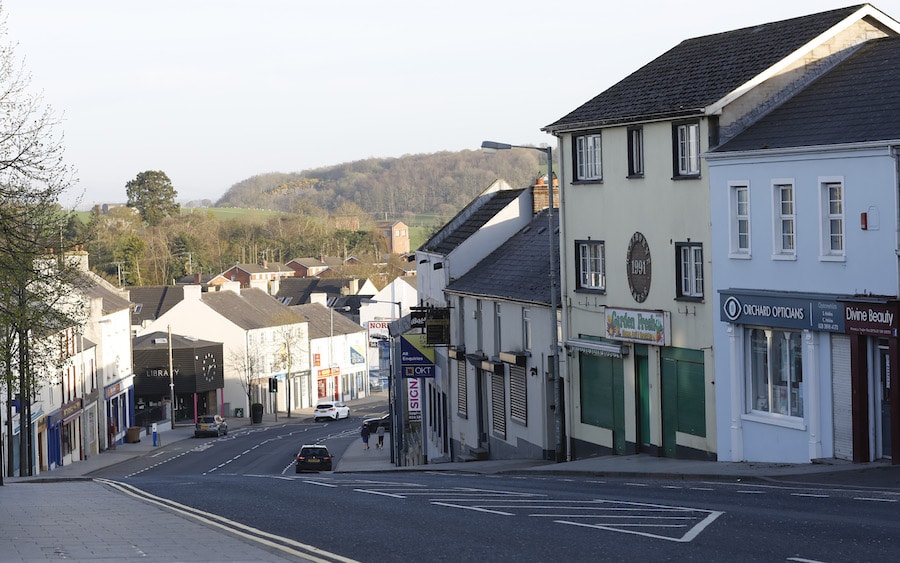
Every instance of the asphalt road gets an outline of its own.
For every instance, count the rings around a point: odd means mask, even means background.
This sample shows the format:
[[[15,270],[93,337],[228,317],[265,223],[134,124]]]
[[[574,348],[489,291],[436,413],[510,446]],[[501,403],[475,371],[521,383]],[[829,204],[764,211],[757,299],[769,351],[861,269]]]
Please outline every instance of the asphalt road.
[[[291,461],[301,443],[324,442],[337,456],[357,436],[360,420],[372,413],[356,412],[351,419],[325,423],[294,419],[281,425],[230,432],[227,437],[189,440],[103,472],[105,477],[161,498],[214,514],[235,527],[243,526],[273,541],[295,542],[323,550],[323,559],[370,561],[424,560],[429,561],[490,560],[494,561],[699,560],[757,561],[761,560],[856,561],[892,560],[900,550],[900,496],[896,491],[783,483],[697,482],[526,475],[490,476],[431,472],[361,474],[295,473]]]

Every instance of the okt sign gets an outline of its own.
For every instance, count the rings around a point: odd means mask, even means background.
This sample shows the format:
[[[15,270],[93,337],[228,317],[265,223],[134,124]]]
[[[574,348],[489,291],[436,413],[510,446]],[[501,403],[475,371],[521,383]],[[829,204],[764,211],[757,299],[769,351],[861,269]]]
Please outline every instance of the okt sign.
[[[421,390],[422,384],[420,379],[410,378],[412,379],[407,379],[407,410],[409,421],[420,421],[422,417],[422,409]]]
[[[435,373],[434,360],[434,348],[427,346],[425,335],[419,334],[410,334],[400,336],[401,346],[400,355],[401,373],[403,378],[434,377]]]

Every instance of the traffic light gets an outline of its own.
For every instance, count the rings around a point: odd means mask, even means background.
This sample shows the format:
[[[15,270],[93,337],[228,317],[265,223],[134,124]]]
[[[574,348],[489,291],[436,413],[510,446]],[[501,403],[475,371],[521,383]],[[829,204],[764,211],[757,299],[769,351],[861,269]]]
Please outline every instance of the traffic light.
[[[277,393],[277,379],[275,378],[270,378],[269,383],[269,392],[276,393]]]

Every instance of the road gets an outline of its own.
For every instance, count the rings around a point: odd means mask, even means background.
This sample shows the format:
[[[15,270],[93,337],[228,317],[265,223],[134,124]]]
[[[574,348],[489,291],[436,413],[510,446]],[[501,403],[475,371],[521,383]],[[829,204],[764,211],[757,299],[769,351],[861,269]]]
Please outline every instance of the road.
[[[894,560],[900,550],[900,494],[889,491],[782,483],[744,483],[614,479],[529,474],[494,476],[439,472],[398,472],[359,474],[312,473],[296,474],[291,460],[302,443],[324,442],[338,455],[358,434],[359,422],[379,410],[356,412],[350,419],[326,423],[292,420],[282,425],[231,432],[227,437],[191,440],[108,470],[103,475],[123,491],[155,497],[155,501],[184,510],[197,509],[221,518],[217,523],[272,542],[301,547],[325,560],[389,561],[408,560],[445,561],[474,560],[511,561],[682,560],[799,561]]]

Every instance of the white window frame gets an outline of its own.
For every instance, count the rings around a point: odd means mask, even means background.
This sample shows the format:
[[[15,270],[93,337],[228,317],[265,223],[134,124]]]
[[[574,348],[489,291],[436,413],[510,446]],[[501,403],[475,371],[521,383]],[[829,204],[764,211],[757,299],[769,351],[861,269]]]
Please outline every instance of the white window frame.
[[[642,177],[644,174],[644,152],[643,131],[643,127],[635,127],[627,129],[628,149],[628,177]]]
[[[796,227],[796,191],[793,179],[775,179],[772,183],[773,217],[773,240],[773,260],[792,260],[796,259],[797,232]]]
[[[583,241],[576,241],[578,253],[577,261],[578,269],[577,288],[584,290],[605,291],[606,287],[605,266],[605,241],[581,240]]]
[[[678,243],[677,248],[679,254],[677,258],[680,262],[679,297],[696,298],[703,298],[704,294],[703,257],[703,248],[701,243]]]
[[[803,364],[804,360],[804,332],[795,330],[755,327],[745,327],[744,332],[745,344],[745,414],[760,419],[799,425],[803,424],[805,407],[804,402]],[[765,334],[766,347],[763,365],[754,365],[753,333]],[[754,375],[758,375],[765,388],[754,390]],[[791,362],[793,358],[799,359],[799,366]],[[792,351],[792,345],[797,347]]]
[[[736,259],[749,259],[751,255],[751,224],[750,185],[748,181],[731,181],[729,185],[729,257]],[[744,200],[741,199],[741,194],[744,194]]]
[[[602,180],[602,140],[600,132],[576,137],[575,141],[576,149],[576,181],[597,181]]]
[[[846,207],[844,177],[819,177],[820,211],[820,261],[845,261],[846,255],[846,228],[845,211]],[[839,189],[840,197],[834,201],[834,188]]]
[[[682,177],[694,177],[700,175],[700,127],[699,122],[690,122],[676,125],[676,142],[677,176]]]
[[[528,351],[532,349],[533,341],[533,334],[531,324],[530,309],[526,307],[522,307],[522,325],[523,331],[522,335],[523,339],[523,350]]]

